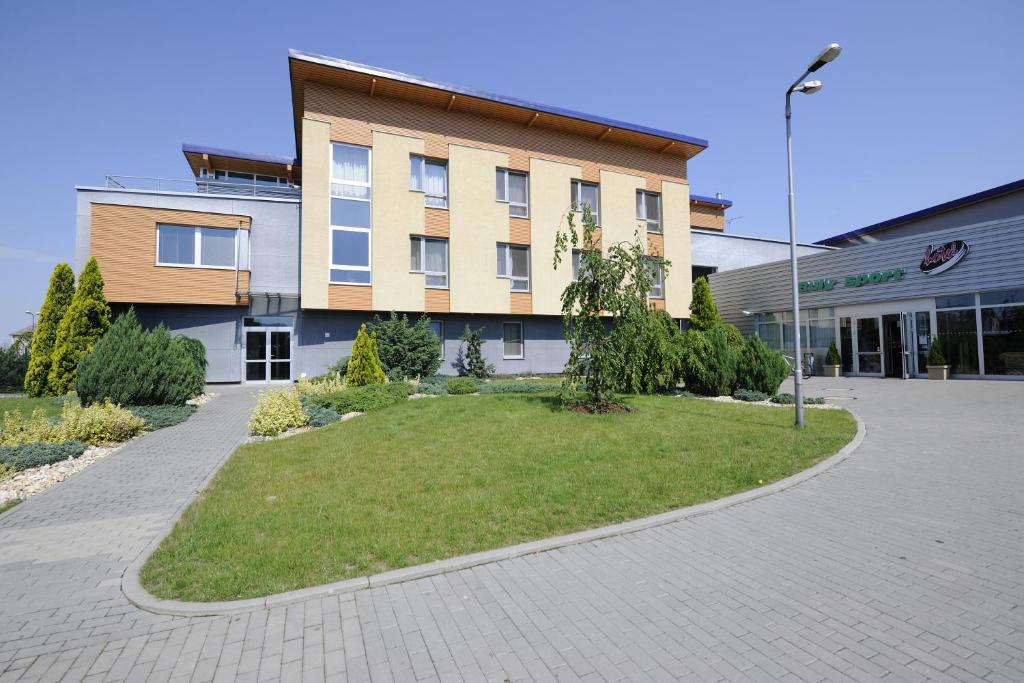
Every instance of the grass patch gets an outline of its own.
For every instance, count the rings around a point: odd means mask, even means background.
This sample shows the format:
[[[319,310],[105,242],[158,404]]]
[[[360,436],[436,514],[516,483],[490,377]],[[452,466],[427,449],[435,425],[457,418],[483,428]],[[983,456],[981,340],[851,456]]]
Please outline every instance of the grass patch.
[[[40,408],[45,412],[48,417],[59,417],[61,413],[62,404],[51,397],[41,397],[37,398],[25,397],[19,397],[15,398],[0,398],[0,418],[2,418],[2,414],[12,411],[19,411],[26,417],[30,416],[35,409]]]
[[[8,501],[0,503],[0,515],[22,502],[20,498],[16,498],[14,499],[9,499]]]
[[[628,520],[726,496],[801,471],[841,448],[856,434],[855,420],[844,410],[807,412],[805,430],[793,429],[791,413],[770,408],[670,397],[630,397],[625,400],[636,412],[604,415],[579,414],[561,410],[553,396],[489,395],[406,402],[375,413],[281,441],[249,444],[239,449],[142,569],[142,585],[158,597],[194,601],[226,600],[262,596]]]

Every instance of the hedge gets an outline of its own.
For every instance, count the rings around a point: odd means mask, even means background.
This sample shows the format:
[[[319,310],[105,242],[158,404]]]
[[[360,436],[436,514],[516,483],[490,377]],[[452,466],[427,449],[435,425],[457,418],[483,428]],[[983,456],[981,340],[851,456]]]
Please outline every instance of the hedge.
[[[476,381],[470,377],[456,377],[448,380],[447,385],[447,390],[450,395],[461,395],[477,393],[480,389]]]
[[[549,383],[541,383],[525,381],[503,381],[501,382],[494,382],[482,383],[478,389],[481,394],[528,394],[560,391],[560,385]]]
[[[386,384],[369,385],[351,388],[335,393],[309,397],[308,403],[332,409],[340,415],[352,412],[370,412],[388,407],[405,400],[414,392],[413,386],[406,382],[394,382]]]

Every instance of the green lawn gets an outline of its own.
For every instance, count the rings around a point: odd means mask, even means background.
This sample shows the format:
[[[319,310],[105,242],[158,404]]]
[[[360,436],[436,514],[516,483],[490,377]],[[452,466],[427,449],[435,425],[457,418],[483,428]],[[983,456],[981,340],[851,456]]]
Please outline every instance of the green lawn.
[[[26,397],[19,397],[17,398],[0,398],[0,417],[4,413],[16,410],[22,412],[26,417],[30,416],[36,408],[42,408],[48,416],[53,417],[61,416],[62,405],[57,402],[51,397],[32,398]]]
[[[11,499],[7,501],[0,504],[0,514],[4,513],[17,505],[21,502],[21,499]]]
[[[230,460],[141,571],[144,586],[158,597],[202,601],[248,598],[306,587],[623,521],[726,496],[799,472],[838,450],[856,434],[855,420],[844,410],[807,410],[805,431],[792,428],[792,410],[668,397],[630,397],[635,413],[610,415],[580,414],[559,410],[552,397],[533,395],[485,395],[417,400],[284,440],[245,445]]]

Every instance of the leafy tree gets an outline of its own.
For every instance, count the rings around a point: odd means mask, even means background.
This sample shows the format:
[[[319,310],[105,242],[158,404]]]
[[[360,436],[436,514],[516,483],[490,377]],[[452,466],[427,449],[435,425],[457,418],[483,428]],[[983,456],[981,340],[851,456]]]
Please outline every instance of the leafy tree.
[[[386,377],[380,361],[375,335],[367,331],[365,322],[360,328],[352,348],[352,354],[349,360],[347,372],[347,383],[352,387],[386,383]]]
[[[15,390],[24,385],[25,378],[29,363],[29,354],[23,345],[13,343],[5,348],[0,348],[0,390]]]
[[[75,292],[73,271],[68,264],[61,263],[54,268],[44,302],[40,311],[32,342],[29,365],[25,378],[24,387],[30,396],[42,396],[47,392],[48,380],[58,328],[72,301]]]
[[[463,343],[460,347],[456,361],[456,366],[459,374],[480,379],[486,379],[494,374],[495,370],[493,365],[486,363],[482,351],[484,342],[482,334],[484,327],[473,331],[467,323],[460,339]]]
[[[110,309],[103,292],[104,283],[97,261],[91,256],[79,277],[78,285],[66,314],[58,326],[52,364],[48,376],[48,390],[55,395],[65,394],[73,387],[78,364],[110,326]]]
[[[830,365],[841,365],[841,357],[835,343],[834,338],[830,343],[826,355],[825,364]]]
[[[705,277],[700,277],[693,284],[692,298],[690,306],[690,313],[689,328],[697,330],[708,330],[721,323],[721,321],[717,307],[713,300],[710,287]]]
[[[736,383],[739,353],[724,325],[716,325],[707,330],[691,329],[685,333],[683,341],[683,375],[686,389],[694,393],[711,396],[730,395]]]
[[[577,247],[582,247],[577,277],[562,293],[563,328],[570,350],[563,383],[563,399],[569,400],[581,385],[585,385],[587,406],[594,409],[607,402],[610,392],[615,388],[617,376],[630,386],[642,384],[638,379],[640,370],[621,371],[629,346],[624,347],[621,336],[616,341],[616,330],[627,320],[630,326],[648,327],[644,317],[650,312],[649,294],[653,281],[651,266],[660,267],[666,274],[670,263],[661,257],[646,257],[639,230],[632,241],[608,245],[607,256],[602,254],[595,236],[596,225],[589,206],[583,205],[581,227],[577,230],[575,204],[567,215],[568,229],[556,233],[554,268]]]
[[[770,396],[775,394],[781,384],[790,373],[790,367],[781,353],[768,348],[757,335],[751,335],[746,341],[739,355],[737,371],[737,388],[745,390],[764,393]]]
[[[388,319],[384,321],[377,315],[369,329],[376,337],[381,364],[389,378],[395,380],[432,375],[439,369],[441,361],[441,350],[440,341],[429,325],[430,321],[428,317],[422,316],[411,326],[406,314],[398,315],[392,310]]]

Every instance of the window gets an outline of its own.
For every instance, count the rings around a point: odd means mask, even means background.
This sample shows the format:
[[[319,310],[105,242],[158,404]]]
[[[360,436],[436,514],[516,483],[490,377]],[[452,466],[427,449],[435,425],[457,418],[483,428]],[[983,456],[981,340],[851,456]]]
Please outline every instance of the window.
[[[497,201],[509,203],[509,215],[515,217],[529,217],[528,196],[528,174],[498,167],[496,174],[496,193]]]
[[[431,320],[428,324],[430,328],[438,338],[440,342],[440,356],[443,360],[445,356],[444,341],[445,343],[444,330],[444,322]]]
[[[410,272],[425,273],[425,286],[433,288],[448,288],[448,240],[422,237],[418,236],[410,236]]]
[[[332,143],[332,152],[330,222],[331,226],[330,255],[330,282],[350,284],[369,284],[371,280],[370,236],[372,207],[370,148],[337,143]]]
[[[1024,288],[980,293],[981,336],[984,365],[985,375],[1008,375],[1019,376],[1024,375]]]
[[[664,270],[659,259],[645,258],[646,264],[652,278],[652,285],[649,294],[649,298],[664,299]]]
[[[571,190],[572,192],[572,200],[577,211],[583,211],[583,206],[589,206],[594,220],[595,224],[599,224],[599,186],[596,184],[588,183],[578,180],[572,180]]]
[[[289,183],[286,178],[234,171],[215,170],[213,176],[215,181],[224,183],[247,184],[288,187]],[[208,172],[203,168],[200,178],[209,178]]]
[[[410,155],[410,189],[425,193],[425,206],[436,208],[447,208],[448,204],[447,181],[447,164],[443,161],[427,159],[419,155]]]
[[[659,194],[638,190],[636,194],[637,219],[645,222],[647,232],[658,233],[662,233],[661,216],[661,203]]]
[[[530,291],[530,251],[528,246],[523,246],[498,243],[497,248],[497,276],[507,278],[511,281],[511,291]]]
[[[581,258],[582,254],[581,250],[572,250],[572,280],[577,282],[579,278],[578,276],[581,263]]]
[[[157,252],[157,265],[165,265],[232,269],[236,267],[236,254],[239,250],[239,230],[233,229],[169,225],[159,224],[157,228],[158,247]],[[243,262],[240,267],[247,267],[247,263]]]
[[[503,359],[524,359],[523,325],[522,322],[507,322],[503,324]]]

